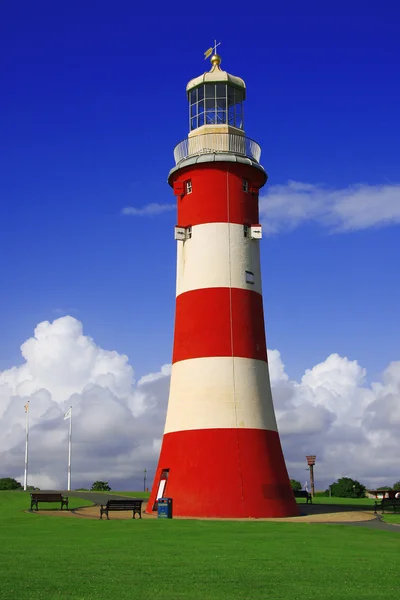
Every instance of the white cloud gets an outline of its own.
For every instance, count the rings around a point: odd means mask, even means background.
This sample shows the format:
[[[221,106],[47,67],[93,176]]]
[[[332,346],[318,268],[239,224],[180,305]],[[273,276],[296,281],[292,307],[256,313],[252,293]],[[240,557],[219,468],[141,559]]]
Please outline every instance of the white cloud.
[[[30,438],[29,481],[40,486],[39,482],[52,482],[52,486],[66,486],[67,434],[69,424],[62,419],[68,406],[73,405],[73,487],[91,483],[95,479],[112,479],[130,486],[130,482],[141,475],[144,469],[157,460],[157,446],[163,426],[169,383],[169,366],[165,365],[160,372],[144,378],[136,386],[133,371],[126,356],[99,348],[90,337],[83,335],[81,323],[68,315],[52,322],[43,322],[36,327],[34,335],[20,347],[25,362],[20,366],[0,372],[0,462],[4,476],[8,475],[22,479],[25,432],[25,414],[23,408],[26,401],[30,400]]]
[[[381,227],[400,223],[400,184],[371,185],[365,184],[360,184],[338,189],[333,189],[320,185],[290,181],[286,184],[267,186],[265,194],[260,199],[260,218],[265,230],[269,235],[292,230],[307,222],[315,222],[327,228],[332,232],[346,232],[374,227]]]
[[[25,414],[23,408],[26,400],[30,400],[30,461],[29,482],[40,487],[65,487],[66,478],[68,422],[62,419],[68,406],[73,405],[73,487],[86,486],[96,479],[107,479],[114,488],[126,489],[141,486],[144,467],[148,470],[150,486],[160,447],[168,398],[170,365],[163,365],[158,372],[145,375],[135,384],[133,370],[126,356],[99,348],[91,338],[83,334],[81,323],[72,317],[63,317],[51,322],[43,322],[36,327],[34,336],[20,346],[25,363],[0,373],[0,476],[12,476],[22,481],[25,433]],[[366,371],[356,361],[334,354],[305,372],[300,381],[290,380],[278,350],[271,350],[268,355],[274,401],[281,437],[290,475],[303,483],[306,478],[306,454],[317,454],[316,476],[317,488],[324,488],[336,478],[344,475],[354,477],[371,486],[389,484],[400,479],[397,457],[400,432],[400,362],[392,362],[385,370],[380,381],[366,385]]]
[[[290,474],[301,481],[305,476],[305,455],[317,454],[316,476],[318,486],[324,488],[335,479],[341,476],[352,476],[370,486],[392,484],[400,479],[400,473],[396,456],[400,431],[400,362],[391,362],[382,375],[382,381],[369,385],[365,383],[366,371],[356,362],[333,353],[323,362],[306,371],[300,382],[282,379],[276,383],[272,380],[273,394],[281,438]],[[279,361],[275,355],[274,362]]]
[[[121,210],[121,215],[136,216],[153,216],[172,211],[177,209],[175,204],[168,204],[150,203],[140,208],[132,207],[131,206],[125,207]]]

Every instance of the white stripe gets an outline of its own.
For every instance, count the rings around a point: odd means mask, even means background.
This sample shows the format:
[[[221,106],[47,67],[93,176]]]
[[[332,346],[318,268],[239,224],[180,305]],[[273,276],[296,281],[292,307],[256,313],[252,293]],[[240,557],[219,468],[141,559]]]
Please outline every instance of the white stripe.
[[[277,427],[271,393],[268,366],[266,362],[254,359],[233,357],[209,357],[179,361],[172,366],[169,402],[165,429],[165,433],[174,431],[215,428],[256,428],[276,431]]]
[[[244,237],[244,226],[239,224],[225,223],[210,223],[193,226],[191,238],[184,242],[177,241],[177,295],[191,290],[218,287],[229,287],[247,289],[262,293],[260,264],[259,241]],[[254,284],[246,283],[246,270],[254,274]]]

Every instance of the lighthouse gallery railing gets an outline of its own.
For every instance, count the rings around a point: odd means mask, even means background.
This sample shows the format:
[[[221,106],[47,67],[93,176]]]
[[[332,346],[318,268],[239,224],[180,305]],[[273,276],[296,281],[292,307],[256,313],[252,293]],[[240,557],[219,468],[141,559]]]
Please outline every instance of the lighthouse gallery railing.
[[[251,139],[241,135],[230,133],[204,133],[185,139],[176,146],[174,150],[174,158],[177,166],[183,160],[191,156],[212,153],[230,153],[245,156],[259,162],[261,154],[261,148],[258,143]]]

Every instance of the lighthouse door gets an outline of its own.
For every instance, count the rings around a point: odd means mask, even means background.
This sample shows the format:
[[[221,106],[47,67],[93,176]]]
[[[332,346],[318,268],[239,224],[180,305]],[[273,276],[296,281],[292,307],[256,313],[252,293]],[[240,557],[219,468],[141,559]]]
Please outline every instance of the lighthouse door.
[[[163,497],[167,482],[169,473],[169,469],[163,469],[161,473],[161,475],[158,488],[156,497],[152,510],[156,511],[158,507],[158,500]]]

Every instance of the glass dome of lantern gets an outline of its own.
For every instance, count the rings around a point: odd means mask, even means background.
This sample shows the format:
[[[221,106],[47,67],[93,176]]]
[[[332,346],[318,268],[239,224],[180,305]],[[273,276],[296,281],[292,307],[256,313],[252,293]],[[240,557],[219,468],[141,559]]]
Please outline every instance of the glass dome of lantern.
[[[211,59],[212,69],[198,77],[191,80],[186,87],[189,103],[190,133],[205,126],[224,126],[244,131],[243,107],[246,91],[245,83],[241,78],[231,75],[220,68],[221,58],[218,54],[214,54]]]

